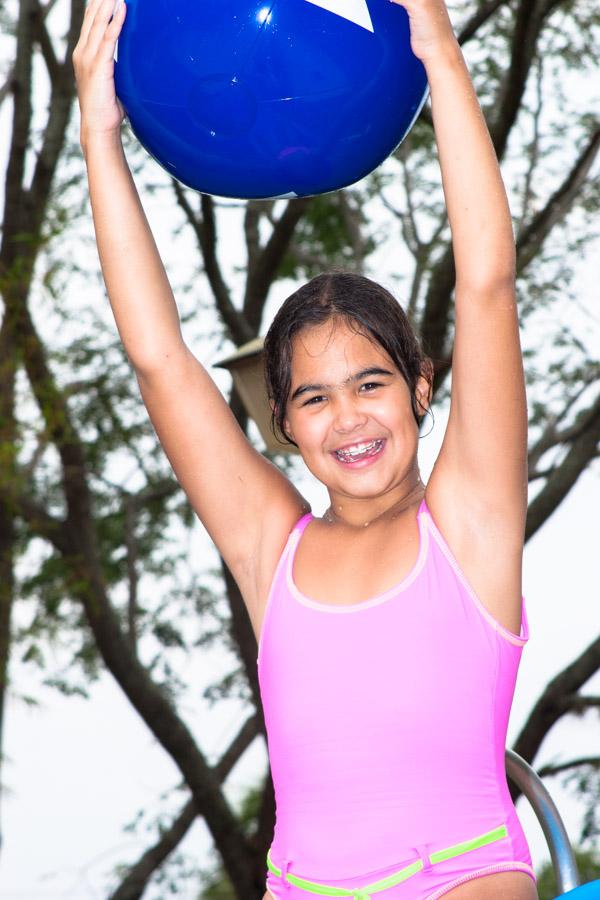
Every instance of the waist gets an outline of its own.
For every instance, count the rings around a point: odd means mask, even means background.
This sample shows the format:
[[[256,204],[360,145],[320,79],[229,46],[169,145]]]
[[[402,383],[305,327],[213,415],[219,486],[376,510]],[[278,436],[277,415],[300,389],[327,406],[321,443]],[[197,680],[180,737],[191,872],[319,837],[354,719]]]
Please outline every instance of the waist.
[[[311,893],[321,893],[329,896],[350,897],[356,900],[368,900],[374,894],[399,884],[421,871],[444,861],[500,841],[508,837],[508,829],[505,822],[497,827],[454,844],[448,845],[434,850],[431,844],[417,844],[412,848],[413,852],[412,858],[405,859],[403,864],[396,871],[388,872],[384,877],[362,884],[343,887],[312,880],[294,869],[292,860],[282,859],[278,866],[273,860],[270,847],[267,856],[267,868],[281,880]]]

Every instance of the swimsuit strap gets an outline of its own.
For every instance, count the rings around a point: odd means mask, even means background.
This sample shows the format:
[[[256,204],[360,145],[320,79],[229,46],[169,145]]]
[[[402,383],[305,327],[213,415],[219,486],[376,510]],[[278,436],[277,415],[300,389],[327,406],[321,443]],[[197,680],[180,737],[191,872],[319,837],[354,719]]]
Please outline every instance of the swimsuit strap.
[[[299,532],[301,535],[309,523],[314,517],[311,511],[306,513],[297,521],[292,530],[292,533]]]

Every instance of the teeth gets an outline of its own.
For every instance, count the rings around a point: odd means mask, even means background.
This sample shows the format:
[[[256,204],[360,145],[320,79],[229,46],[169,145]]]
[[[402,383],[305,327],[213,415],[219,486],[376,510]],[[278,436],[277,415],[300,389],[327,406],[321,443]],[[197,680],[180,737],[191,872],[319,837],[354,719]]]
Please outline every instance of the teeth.
[[[354,456],[359,455],[373,448],[375,442],[366,443],[360,444],[354,447],[343,450],[342,452],[348,455]]]
[[[382,440],[372,440],[374,441],[359,444],[347,449],[335,451],[336,455],[343,461],[353,461],[373,451],[378,451],[382,444]]]

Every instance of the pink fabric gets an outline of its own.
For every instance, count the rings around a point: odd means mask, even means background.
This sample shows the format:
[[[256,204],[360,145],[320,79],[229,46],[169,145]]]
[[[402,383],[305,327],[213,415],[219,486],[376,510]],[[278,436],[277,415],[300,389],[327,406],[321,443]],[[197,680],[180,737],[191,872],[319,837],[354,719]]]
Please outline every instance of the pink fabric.
[[[307,879],[345,888],[370,883],[422,856],[470,839],[506,823],[509,837],[426,869],[401,884],[373,896],[383,899],[439,897],[451,884],[489,866],[520,868],[534,878],[529,848],[507,787],[504,758],[507,726],[522,649],[529,636],[524,602],[520,636],[504,629],[478,601],[436,527],[424,500],[418,510],[420,549],[413,571],[397,586],[371,599],[350,606],[328,605],[306,598],[295,586],[292,575],[295,550],[312,514],[305,515],[293,529],[273,580],[259,642],[258,671],[276,802],[276,824],[270,855],[276,866]],[[268,872],[267,885],[273,896],[300,900],[310,895]]]

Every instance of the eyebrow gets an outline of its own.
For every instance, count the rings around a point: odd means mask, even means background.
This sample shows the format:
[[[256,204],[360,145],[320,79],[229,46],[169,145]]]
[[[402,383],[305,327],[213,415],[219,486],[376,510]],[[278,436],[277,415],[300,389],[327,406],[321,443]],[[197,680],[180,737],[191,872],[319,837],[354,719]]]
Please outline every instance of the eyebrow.
[[[394,374],[392,371],[378,367],[370,367],[350,376],[344,383],[346,384],[359,381],[366,377],[373,376],[391,376]],[[307,393],[318,392],[325,392],[331,389],[333,385],[311,383],[313,384],[302,384],[294,391],[289,400],[293,401],[299,397]]]

